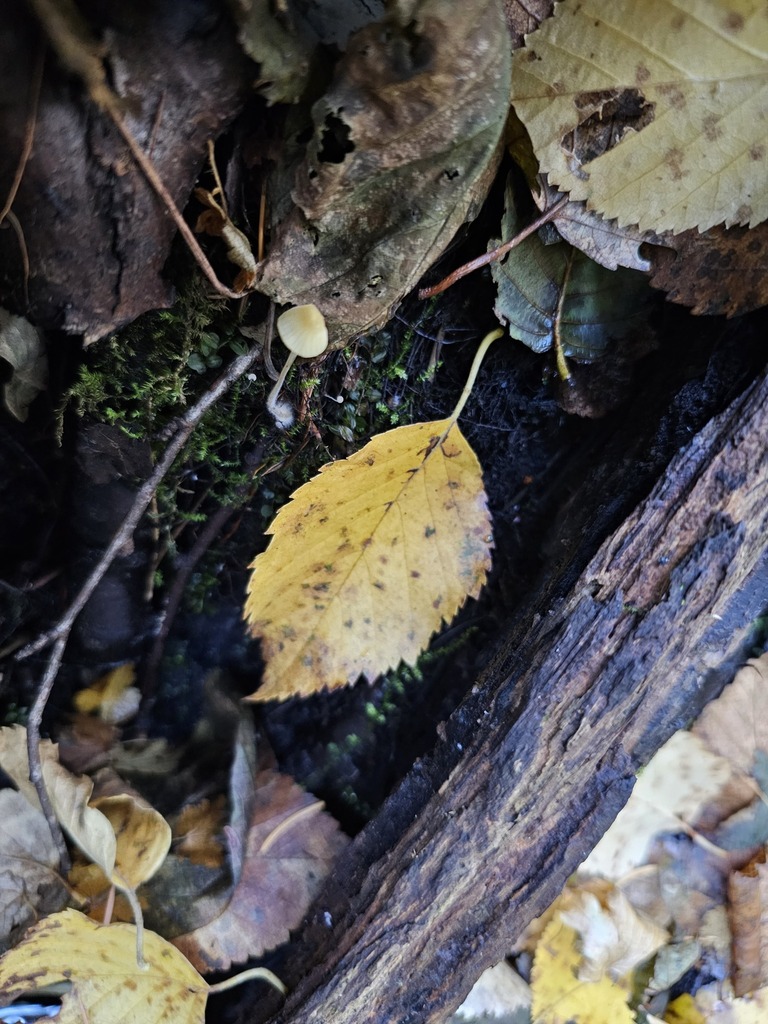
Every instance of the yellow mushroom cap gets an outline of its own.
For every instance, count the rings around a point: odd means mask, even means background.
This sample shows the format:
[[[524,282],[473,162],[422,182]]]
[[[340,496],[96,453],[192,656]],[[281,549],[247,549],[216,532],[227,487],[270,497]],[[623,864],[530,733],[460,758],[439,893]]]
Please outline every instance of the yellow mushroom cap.
[[[319,355],[328,347],[328,331],[323,315],[313,303],[290,308],[277,318],[277,330],[281,339],[288,349],[296,355],[305,358],[311,358]]]

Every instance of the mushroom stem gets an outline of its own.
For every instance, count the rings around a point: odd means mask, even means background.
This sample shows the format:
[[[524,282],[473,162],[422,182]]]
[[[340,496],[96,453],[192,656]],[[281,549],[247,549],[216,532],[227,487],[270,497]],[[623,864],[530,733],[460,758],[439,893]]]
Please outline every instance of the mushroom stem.
[[[293,352],[289,352],[288,356],[266,401],[266,407],[270,413],[279,423],[285,419],[285,411],[282,407],[278,405],[278,395],[284,383],[288,373],[296,358],[297,354]]]

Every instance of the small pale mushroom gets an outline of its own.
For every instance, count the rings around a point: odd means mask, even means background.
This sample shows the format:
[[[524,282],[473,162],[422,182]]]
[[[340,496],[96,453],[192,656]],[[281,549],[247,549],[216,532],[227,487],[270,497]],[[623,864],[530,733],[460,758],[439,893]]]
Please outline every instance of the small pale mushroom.
[[[293,408],[287,403],[278,401],[278,396],[287,375],[296,358],[313,358],[325,351],[328,345],[328,331],[323,315],[313,303],[290,308],[278,317],[276,326],[279,336],[289,350],[289,354],[266,402],[267,408],[281,429],[286,429],[292,425],[294,418]]]

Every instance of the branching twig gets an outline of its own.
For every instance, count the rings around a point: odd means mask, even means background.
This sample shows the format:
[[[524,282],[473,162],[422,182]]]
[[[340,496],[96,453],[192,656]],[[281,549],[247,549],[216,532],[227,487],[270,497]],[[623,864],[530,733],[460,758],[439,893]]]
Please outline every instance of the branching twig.
[[[448,289],[459,280],[472,272],[500,259],[543,225],[551,220],[566,204],[569,200],[568,195],[564,197],[545,211],[529,225],[518,233],[515,237],[492,250],[458,268],[434,286],[419,290],[418,295],[419,299],[424,299],[432,297]]]
[[[52,832],[59,846],[63,845],[60,829],[45,792],[39,751],[40,729],[43,713],[62,660],[65,647],[76,619],[116,558],[127,546],[142,516],[148,507],[158,487],[170,469],[193,431],[206,413],[231,386],[249,370],[260,354],[259,348],[254,348],[236,358],[227,370],[181,418],[163,454],[152,473],[139,490],[124,521],[68,608],[55,626],[18,652],[17,659],[25,658],[54,644],[34,703],[30,711],[27,734],[31,780],[35,786]]]

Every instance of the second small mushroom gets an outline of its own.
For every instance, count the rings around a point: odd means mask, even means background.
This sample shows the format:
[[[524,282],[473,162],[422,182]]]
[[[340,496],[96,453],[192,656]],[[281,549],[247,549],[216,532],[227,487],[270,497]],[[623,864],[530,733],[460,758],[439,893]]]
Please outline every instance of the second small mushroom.
[[[277,331],[281,339],[289,350],[289,354],[277,379],[267,399],[267,408],[282,429],[286,429],[292,425],[294,418],[293,408],[286,402],[278,401],[280,390],[293,363],[297,357],[313,358],[325,351],[328,345],[328,331],[323,315],[313,303],[290,308],[277,319]]]

